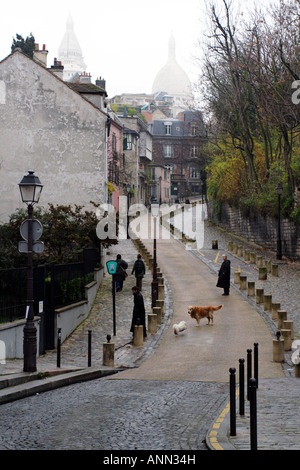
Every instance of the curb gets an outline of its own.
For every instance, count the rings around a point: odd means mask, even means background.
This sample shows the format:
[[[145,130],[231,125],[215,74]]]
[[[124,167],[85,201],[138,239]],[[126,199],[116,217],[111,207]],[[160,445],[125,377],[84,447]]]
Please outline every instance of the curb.
[[[55,376],[53,376],[53,372],[43,372],[42,377],[38,373],[28,374],[23,374],[15,375],[10,378],[9,376],[3,376],[2,378],[6,383],[6,388],[0,389],[0,405],[14,401],[58,388],[85,381],[92,380],[114,374],[126,370],[123,368],[118,368],[114,369],[110,368],[106,369],[102,368],[90,368],[81,370],[59,373],[59,376],[54,372]]]

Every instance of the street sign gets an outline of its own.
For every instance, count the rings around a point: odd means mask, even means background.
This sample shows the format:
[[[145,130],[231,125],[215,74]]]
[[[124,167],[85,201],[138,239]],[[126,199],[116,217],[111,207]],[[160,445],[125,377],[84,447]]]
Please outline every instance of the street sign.
[[[41,236],[43,232],[43,227],[40,221],[36,219],[33,219],[32,221],[33,241],[38,241]],[[28,230],[29,222],[30,221],[26,220],[21,224],[20,231],[21,235],[24,240],[28,241]]]
[[[112,274],[112,275],[116,273],[117,265],[118,264],[117,261],[111,260],[106,262],[108,272],[110,273],[108,274]]]
[[[42,253],[44,250],[44,243],[40,241],[36,241],[38,242],[33,242],[33,248],[32,248],[34,253]],[[28,253],[28,242],[26,241],[20,241],[18,247],[20,253]]]

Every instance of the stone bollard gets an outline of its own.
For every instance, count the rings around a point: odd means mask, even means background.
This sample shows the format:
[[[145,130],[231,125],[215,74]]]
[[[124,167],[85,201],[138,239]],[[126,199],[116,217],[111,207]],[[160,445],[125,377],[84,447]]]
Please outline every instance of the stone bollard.
[[[256,254],[252,252],[250,254],[250,264],[255,264],[256,260]]]
[[[162,321],[162,315],[161,308],[157,306],[153,307],[152,310],[153,314],[155,314],[157,318],[157,327],[158,329],[161,325]]]
[[[212,240],[212,249],[218,249],[218,240]]]
[[[273,339],[273,361],[276,362],[284,362],[283,347],[283,341],[282,339],[276,340],[278,339]]]
[[[160,300],[164,300],[164,285],[165,284],[161,283],[159,284],[158,285],[158,299]]]
[[[255,294],[255,282],[253,281],[248,281],[248,294],[246,295],[250,296],[254,296]]]
[[[265,267],[260,267],[259,270],[259,280],[266,280],[267,278],[267,268]]]
[[[276,264],[272,264],[272,276],[277,277],[278,277],[279,273],[278,275],[278,265]]]
[[[240,257],[244,256],[243,255],[243,248],[242,246],[238,246],[237,249],[237,255]]]
[[[236,254],[237,252],[237,246],[234,242],[232,246],[233,248],[233,254]]]
[[[233,251],[233,243],[234,242],[230,241],[228,243],[228,251]]]
[[[133,341],[133,345],[136,346],[143,346],[143,325],[136,325],[134,326]]]
[[[259,268],[263,266],[263,261],[262,256],[258,255],[257,257],[257,261],[256,261],[258,269]]]
[[[263,303],[264,291],[264,289],[258,288],[256,290],[256,304],[260,304]]]
[[[280,331],[283,327],[283,323],[286,319],[287,321],[287,312],[284,310],[278,310],[278,328]]]
[[[113,367],[114,365],[114,343],[106,342],[108,343],[103,343],[103,365]]]
[[[271,261],[269,260],[265,260],[265,267],[267,268],[267,272],[270,273],[271,271]]]
[[[294,332],[293,321],[289,320],[284,320],[283,323],[283,329],[287,329],[291,331],[291,338],[293,341],[294,337]]]
[[[164,314],[164,300],[162,299],[157,299],[156,301],[156,305],[154,306],[159,307],[161,308],[161,314],[163,318]]]
[[[247,276],[240,276],[240,290],[246,290],[247,288]]]
[[[239,284],[240,282],[240,272],[234,272],[234,282],[235,284]]]
[[[272,303],[272,319],[274,320],[278,320],[278,310],[280,310],[280,303],[274,302],[276,303]]]
[[[291,330],[289,329],[283,329],[282,328],[281,333],[283,340],[284,343],[283,346],[284,351],[290,351],[291,349],[292,342],[291,335]]]
[[[155,314],[148,314],[148,333],[151,334],[155,334],[157,331],[157,315]]]
[[[244,253],[244,261],[247,262],[250,260],[250,254],[249,250],[245,250]]]
[[[268,294],[265,294],[264,297],[264,311],[271,311],[272,307],[272,295]]]

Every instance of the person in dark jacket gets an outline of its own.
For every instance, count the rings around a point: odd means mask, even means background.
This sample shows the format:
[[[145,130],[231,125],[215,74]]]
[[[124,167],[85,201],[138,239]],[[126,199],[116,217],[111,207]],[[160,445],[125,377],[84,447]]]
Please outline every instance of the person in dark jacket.
[[[126,270],[128,267],[128,263],[124,260],[122,259],[120,254],[118,254],[116,259],[118,264],[117,265],[116,273],[115,274],[116,290],[117,292],[122,290],[123,286],[123,281],[125,280],[126,274]]]
[[[143,334],[144,338],[147,337],[146,324],[145,312],[144,301],[143,297],[137,286],[133,286],[135,287],[132,287],[132,291],[134,298],[134,305],[131,325],[130,332],[134,333],[134,326],[137,325],[142,325],[143,327]]]
[[[142,259],[140,254],[138,254],[137,257],[137,259],[134,264],[133,267],[131,274],[135,274],[136,280],[136,285],[139,289],[141,292],[142,288],[142,280],[145,274],[145,265]]]
[[[230,283],[230,264],[231,264],[226,255],[223,255],[223,262],[220,268],[218,278],[217,287],[223,288],[225,292],[221,295],[229,295]]]

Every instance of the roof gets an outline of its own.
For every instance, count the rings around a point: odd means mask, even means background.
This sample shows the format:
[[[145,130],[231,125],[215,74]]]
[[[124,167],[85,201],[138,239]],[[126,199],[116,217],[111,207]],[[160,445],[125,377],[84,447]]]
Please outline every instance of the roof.
[[[80,93],[91,94],[105,94],[106,97],[107,95],[107,94],[105,90],[99,86],[95,85],[91,83],[79,83],[69,82],[65,82],[66,84],[74,90]]]

